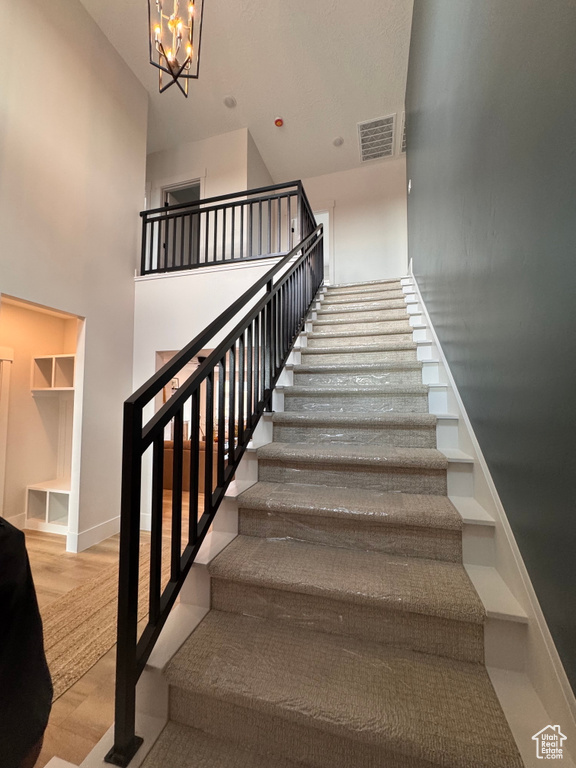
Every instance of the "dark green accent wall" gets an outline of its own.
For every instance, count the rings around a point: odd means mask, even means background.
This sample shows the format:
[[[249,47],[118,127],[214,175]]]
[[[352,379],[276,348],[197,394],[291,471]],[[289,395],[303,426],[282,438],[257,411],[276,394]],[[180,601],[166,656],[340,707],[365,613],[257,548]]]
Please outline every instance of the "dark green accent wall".
[[[576,3],[568,0],[415,0],[407,95],[408,177],[413,181],[408,207],[409,253],[416,276],[492,475],[572,686],[576,688]]]

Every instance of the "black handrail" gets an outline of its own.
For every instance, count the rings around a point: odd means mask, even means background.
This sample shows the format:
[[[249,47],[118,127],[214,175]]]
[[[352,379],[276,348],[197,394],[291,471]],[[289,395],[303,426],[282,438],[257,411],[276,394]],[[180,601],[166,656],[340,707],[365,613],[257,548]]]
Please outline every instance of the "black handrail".
[[[142,227],[141,275],[196,269],[212,265],[285,255],[313,229],[314,216],[300,180],[261,188],[148,210],[141,212]],[[293,231],[292,222],[297,219],[297,232]]]
[[[139,678],[239,464],[263,411],[271,407],[272,392],[323,279],[323,233],[302,195],[302,225],[312,229],[304,239],[125,402],[123,451],[115,717],[114,745],[105,761],[126,767],[143,741],[135,735],[135,689]],[[139,640],[137,636],[140,569],[140,524],[142,505],[143,456],[152,447],[151,527],[149,580],[148,621]],[[162,591],[162,545],[165,432],[169,425],[173,430],[172,509],[169,558],[171,576]],[[144,411],[175,377],[231,323],[240,316],[235,326],[176,391],[145,424]],[[190,487],[187,512],[188,532],[183,548],[182,533],[184,486],[187,480]],[[185,423],[191,428],[188,455],[185,463]],[[204,480],[204,504],[199,518],[199,487]],[[201,447],[204,443],[205,468],[202,479],[200,472]],[[201,440],[202,427],[206,437]]]

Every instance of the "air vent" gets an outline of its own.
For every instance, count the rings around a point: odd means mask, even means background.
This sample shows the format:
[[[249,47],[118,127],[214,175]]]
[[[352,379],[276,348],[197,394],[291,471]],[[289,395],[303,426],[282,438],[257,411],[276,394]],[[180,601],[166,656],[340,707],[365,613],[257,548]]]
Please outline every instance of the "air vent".
[[[401,153],[405,153],[406,151],[406,126],[405,113],[403,113],[402,120],[402,125],[401,148]]]
[[[392,156],[394,151],[394,132],[396,115],[389,116],[363,122],[358,124],[360,151],[362,162],[366,162]]]

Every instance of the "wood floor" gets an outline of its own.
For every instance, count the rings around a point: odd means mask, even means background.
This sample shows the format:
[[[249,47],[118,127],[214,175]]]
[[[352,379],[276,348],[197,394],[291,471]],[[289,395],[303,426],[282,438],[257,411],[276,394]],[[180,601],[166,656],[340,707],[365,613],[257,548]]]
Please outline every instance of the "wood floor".
[[[67,691],[54,702],[42,750],[35,768],[43,768],[55,755],[76,765],[80,764],[113,723],[114,707],[115,646],[91,669]],[[39,603],[40,611],[59,597],[92,578],[118,560],[119,536],[115,536],[79,554],[67,553],[65,549],[65,537],[33,531],[26,531],[26,542]],[[164,492],[164,518],[167,523],[170,519],[170,493]],[[187,533],[187,526],[183,524],[183,536]]]
[[[43,768],[55,755],[78,766],[113,723],[115,652],[114,647],[87,673],[58,699],[54,702],[41,753],[35,768]],[[99,574],[101,570],[115,563],[118,556],[119,536],[115,536],[80,554],[66,553],[65,548],[65,537],[33,531],[26,531],[26,541],[41,612],[43,608],[67,592]]]

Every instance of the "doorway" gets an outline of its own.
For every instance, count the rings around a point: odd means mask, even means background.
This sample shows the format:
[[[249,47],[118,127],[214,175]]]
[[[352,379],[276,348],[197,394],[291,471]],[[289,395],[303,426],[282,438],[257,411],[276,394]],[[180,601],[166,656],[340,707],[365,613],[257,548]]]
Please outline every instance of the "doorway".
[[[184,210],[186,213],[169,218],[164,222],[162,232],[164,255],[164,263],[169,270],[177,270],[181,268],[189,268],[199,263],[200,255],[200,217],[199,208]],[[201,198],[201,192],[200,181],[198,180],[183,185],[166,187],[162,191],[163,206],[171,206],[198,202]]]
[[[314,216],[318,225],[322,224],[324,228],[323,233],[324,273],[324,279],[326,284],[333,284],[335,280],[334,267],[334,262],[332,250],[333,242],[331,227],[333,215],[333,211],[329,209],[314,211]]]

